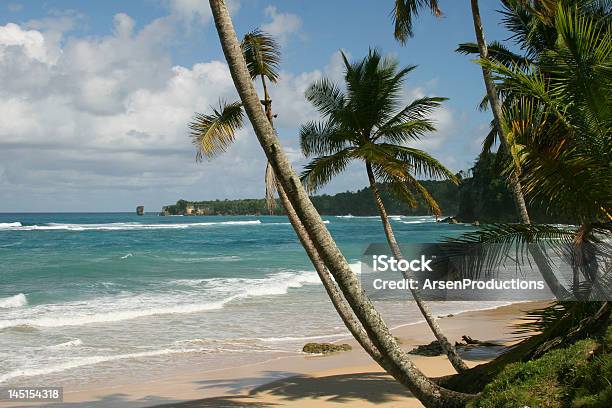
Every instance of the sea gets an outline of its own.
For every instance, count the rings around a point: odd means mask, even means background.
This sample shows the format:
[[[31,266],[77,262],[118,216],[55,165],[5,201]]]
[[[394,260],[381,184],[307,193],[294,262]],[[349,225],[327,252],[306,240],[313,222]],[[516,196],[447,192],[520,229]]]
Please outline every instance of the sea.
[[[349,336],[326,294],[286,218],[277,216],[161,216],[120,213],[72,214],[14,214],[0,214],[0,386],[47,386],[82,387],[88,384],[112,384],[120,379],[143,381],[193,370],[198,372],[232,367],[300,354],[304,343],[312,341],[337,341]],[[385,242],[380,220],[376,217],[324,216],[328,228],[355,272],[359,275],[361,255],[369,244]],[[436,242],[445,237],[457,236],[471,229],[468,225],[439,223],[429,216],[391,216],[392,224],[401,243]],[[388,301],[377,304],[389,326],[395,327],[423,320],[414,305],[407,301],[400,305]],[[437,316],[492,307],[490,303],[450,302],[434,303],[429,304]]]

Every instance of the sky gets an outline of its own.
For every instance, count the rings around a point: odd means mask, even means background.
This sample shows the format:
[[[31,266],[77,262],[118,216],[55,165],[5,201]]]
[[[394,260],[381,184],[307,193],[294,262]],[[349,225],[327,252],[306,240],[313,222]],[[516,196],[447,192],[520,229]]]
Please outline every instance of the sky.
[[[138,204],[153,212],[180,199],[197,200],[264,197],[265,158],[250,127],[239,132],[235,145],[217,159],[197,164],[187,125],[195,112],[207,112],[220,100],[233,101],[238,99],[225,63],[206,0],[117,0],[95,1],[63,0],[0,1],[0,212],[92,212],[133,211]],[[438,129],[411,146],[423,148],[453,171],[471,168],[489,127],[490,114],[476,109],[484,94],[481,70],[470,58],[453,52],[460,42],[475,41],[468,1],[441,0],[443,15],[440,19],[423,12],[415,22],[414,37],[403,46],[394,40],[390,13],[393,1],[339,0],[233,0],[229,2],[238,36],[258,27],[276,37],[282,48],[281,80],[270,88],[277,130],[286,153],[297,171],[307,162],[299,150],[299,125],[320,117],[304,97],[305,88],[323,76],[340,83],[343,69],[338,50],[343,50],[352,60],[363,58],[372,46],[399,59],[401,65],[419,65],[407,78],[404,91],[406,104],[420,96],[442,96],[450,99],[433,114]],[[367,183],[364,166],[357,163],[319,192],[330,194],[364,187]],[[488,40],[504,40],[508,35],[500,24],[499,2],[488,0],[479,2]]]

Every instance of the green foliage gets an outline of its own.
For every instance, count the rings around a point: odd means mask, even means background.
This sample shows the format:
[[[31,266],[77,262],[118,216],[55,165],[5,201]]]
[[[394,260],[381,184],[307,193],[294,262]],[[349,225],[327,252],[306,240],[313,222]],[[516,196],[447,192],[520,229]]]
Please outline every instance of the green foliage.
[[[201,161],[204,157],[211,159],[226,151],[234,141],[236,131],[242,128],[244,124],[244,114],[242,108],[242,104],[238,102],[228,103],[221,101],[218,108],[212,108],[213,112],[209,114],[196,113],[192,121],[189,125],[192,141],[196,148],[196,160]]]
[[[405,105],[402,92],[405,77],[416,67],[410,66],[400,68],[397,59],[382,56],[377,50],[370,50],[366,58],[350,63],[343,53],[344,66],[344,82],[341,87],[326,79],[318,80],[308,88],[305,95],[322,116],[322,121],[309,122],[301,127],[300,134],[301,147],[304,155],[313,159],[304,167],[301,177],[306,187],[313,191],[328,183],[337,175],[344,171],[350,162],[358,160],[365,164],[372,184],[379,183],[387,185],[389,191],[409,205],[414,206],[418,197],[425,201],[434,214],[440,214],[440,209],[435,200],[418,180],[419,176],[457,181],[454,175],[437,160],[425,152],[407,145],[426,136],[435,130],[430,114],[446,99],[438,97],[422,97]]]
[[[320,195],[311,197],[312,202],[322,215],[341,215],[370,216],[379,215],[371,192],[368,187],[355,192],[346,192],[333,195]],[[196,210],[200,209],[202,215],[260,215],[268,212],[265,199],[240,199],[238,200],[229,200],[191,201],[179,200],[176,204],[164,207],[168,214],[173,215],[185,214],[188,205],[193,205]],[[438,202],[444,214],[454,214],[457,209],[458,186],[448,181],[427,180],[421,182]],[[382,189],[383,201],[390,214],[407,215],[425,215],[430,214],[428,207],[423,199],[417,199],[417,205],[414,209],[390,194],[383,184]],[[284,214],[280,204],[275,207],[274,215],[280,215]]]
[[[489,384],[485,388],[476,401],[467,406],[471,408],[514,408],[518,407],[571,408],[608,408],[612,400],[612,326],[609,326],[606,334],[603,338],[582,340],[566,348],[550,351],[540,358],[532,361],[510,364]]]
[[[394,22],[394,37],[404,45],[408,39],[413,36],[413,18],[417,17],[422,8],[429,8],[432,14],[439,17],[442,13],[438,5],[438,0],[395,0],[393,9],[391,14]]]
[[[260,30],[255,30],[244,35],[241,45],[242,50],[251,78],[254,79],[260,76],[268,78],[271,82],[276,83],[278,80],[278,73],[280,61],[280,47],[273,37],[266,33]]]
[[[507,11],[516,38],[534,62],[524,67],[508,65],[498,61],[480,63],[493,71],[496,76],[497,87],[504,96],[504,114],[511,141],[513,161],[508,161],[508,167],[520,166],[522,186],[529,199],[542,205],[551,213],[577,216],[582,224],[609,222],[611,218],[610,199],[612,192],[612,127],[612,38],[610,34],[612,24],[609,18],[609,4],[607,17],[601,14],[602,6],[565,0],[525,9],[524,2],[507,2]]]
[[[518,220],[512,194],[505,177],[501,175],[501,162],[495,153],[480,155],[468,174],[472,176],[464,178],[459,187],[459,200],[457,218],[464,222],[472,222],[477,220],[482,223],[491,223],[514,222]],[[542,223],[553,222],[571,223],[577,220],[567,216],[550,215],[540,206],[536,203],[531,203],[528,207],[531,218],[536,222]]]

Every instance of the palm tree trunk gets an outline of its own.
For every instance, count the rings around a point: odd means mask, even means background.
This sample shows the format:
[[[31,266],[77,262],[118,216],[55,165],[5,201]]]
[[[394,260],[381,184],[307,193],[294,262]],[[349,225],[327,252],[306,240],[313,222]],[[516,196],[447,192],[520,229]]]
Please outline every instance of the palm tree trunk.
[[[277,136],[262,110],[242,54],[225,1],[221,0],[209,0],[217,31],[235,85],[259,141],[285,193],[324,263],[336,281],[340,289],[374,345],[389,363],[389,373],[408,388],[427,407],[463,407],[473,396],[468,395],[441,388],[423,375],[404,352],[363,290],[359,281],[350,269],[348,263],[334,242],[291,166],[281,147]]]
[[[372,343],[363,329],[359,321],[354,317],[349,305],[345,301],[342,295],[320,257],[301,222],[294,210],[288,198],[284,192],[282,186],[278,185],[277,187],[280,200],[287,213],[288,218],[323,284],[326,291],[331,300],[334,307],[344,323],[353,336],[370,356],[382,367],[387,369],[388,364],[380,353]]]
[[[388,364],[380,353],[371,342],[358,320],[354,316],[350,307],[346,302],[320,257],[301,222],[298,217],[282,187],[273,172],[268,162],[266,172],[266,197],[274,201],[274,195],[269,190],[269,186],[274,184],[278,193],[281,203],[286,210],[287,216],[309,258],[315,269],[335,309],[350,332],[362,347],[381,367],[385,368]],[[265,78],[262,74],[261,78],[264,94],[263,103],[267,119],[272,127],[273,125],[272,102],[269,95],[266,84]]]
[[[418,307],[439,343],[442,349],[457,372],[460,373],[469,369],[467,365],[458,354],[455,347],[448,341],[426,303],[422,299],[418,290],[410,288],[412,295]],[[366,162],[366,168],[371,190],[374,196],[383,226],[386,237],[395,259],[399,260],[404,259],[396,239],[380,194],[370,162]],[[404,278],[407,279],[413,278],[408,271],[402,271]]]
[[[267,88],[265,77],[264,75],[261,75],[261,78],[264,95],[264,101],[263,99],[262,103],[264,106],[266,115],[271,125],[273,126],[273,116],[271,104],[272,104]]]
[[[481,66],[484,81],[490,105],[493,114],[495,127],[499,136],[501,148],[507,152],[510,152],[507,132],[503,125],[503,117],[501,105],[490,71],[486,66]],[[545,256],[538,247],[531,246],[530,251],[535,263],[547,284],[555,296],[560,299],[568,298],[569,292],[559,282]],[[515,168],[510,175],[509,182],[519,219],[522,224],[529,224],[531,223],[521,186],[518,169]],[[489,57],[488,52],[488,47],[484,35],[479,9],[478,0],[470,0],[475,32],[481,60],[488,61]]]

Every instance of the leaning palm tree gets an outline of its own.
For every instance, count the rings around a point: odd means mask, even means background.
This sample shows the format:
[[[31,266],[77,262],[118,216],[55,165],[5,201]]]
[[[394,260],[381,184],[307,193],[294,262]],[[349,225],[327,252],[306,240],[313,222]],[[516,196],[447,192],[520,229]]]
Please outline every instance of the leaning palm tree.
[[[301,127],[301,145],[303,153],[308,157],[317,156],[304,168],[301,178],[310,191],[319,188],[345,169],[352,160],[361,160],[365,165],[366,171],[387,239],[395,258],[401,259],[402,255],[380,193],[379,186],[380,181],[399,198],[416,207],[415,193],[423,198],[433,213],[439,216],[440,210],[435,200],[416,178],[417,174],[444,178],[457,182],[455,176],[435,159],[423,151],[407,146],[411,142],[417,140],[424,134],[435,130],[432,120],[427,116],[446,98],[428,97],[417,99],[406,105],[401,105],[402,86],[406,75],[416,67],[411,66],[400,69],[396,60],[391,58],[382,58],[377,51],[371,50],[366,58],[356,63],[350,63],[342,52],[345,67],[345,91],[327,79],[323,79],[310,86],[306,92],[306,97],[325,118],[324,122],[311,122]],[[431,329],[457,371],[466,370],[467,366],[444,335],[429,309],[420,297],[417,291],[413,290],[413,297]],[[405,277],[410,278],[405,271]]]
[[[504,97],[504,119],[519,148],[517,157],[523,170],[521,176],[527,197],[545,207],[549,213],[573,219],[574,226],[515,224],[488,225],[453,241],[461,250],[477,252],[481,262],[468,264],[460,272],[466,277],[485,272],[483,265],[498,265],[509,256],[515,258],[527,255],[531,246],[543,247],[544,256],[560,258],[571,267],[574,275],[567,283],[575,299],[589,300],[591,302],[558,302],[532,315],[533,319],[527,327],[542,332],[517,345],[512,351],[489,363],[478,366],[464,376],[450,381],[450,385],[482,382],[478,378],[495,375],[505,364],[538,357],[550,349],[568,344],[608,325],[612,292],[612,210],[610,200],[612,196],[612,97],[612,82],[609,75],[612,64],[610,5],[608,1],[606,12],[580,7],[566,7],[562,4],[544,14],[521,10],[522,20],[529,22],[518,30],[527,34],[527,27],[542,27],[554,40],[532,42],[532,38],[543,39],[543,35],[521,35],[520,47],[528,52],[526,64],[508,64],[504,58],[484,62],[494,75],[496,87]]]
[[[470,0],[470,4],[480,60],[484,62],[481,67],[489,105],[493,114],[493,125],[499,139],[502,151],[512,154],[513,143],[504,124],[501,102],[489,69],[486,62],[490,61],[489,50],[485,37],[480,14],[478,0]],[[395,0],[395,10],[393,14],[395,25],[395,37],[402,43],[412,35],[412,17],[418,15],[418,11],[424,7],[428,7],[437,14],[442,13],[439,9],[437,0]],[[529,225],[531,223],[520,179],[520,168],[514,167],[507,172],[508,183],[513,197],[519,220],[523,224]],[[536,246],[530,249],[534,261],[547,284],[558,298],[568,297],[568,293],[557,278],[546,258]],[[402,12],[398,13],[399,8]]]
[[[347,261],[338,248],[299,180],[283,150],[276,134],[261,108],[261,104],[254,87],[235,32],[225,0],[209,0],[216,28],[234,83],[256,135],[273,169],[277,179],[310,239],[369,338],[388,364],[384,367],[393,377],[412,391],[415,396],[427,407],[462,407],[474,397],[442,388],[424,376],[401,348],[378,312],[361,287],[358,279],[351,270]]]
[[[550,213],[574,219],[579,228],[546,226],[544,233],[532,225],[497,226],[497,232],[483,230],[481,238],[490,242],[508,240],[510,235],[523,243],[553,237],[573,248],[571,256],[576,258],[576,247],[581,246],[580,252],[593,250],[591,243],[605,244],[600,235],[612,232],[612,211],[610,207],[612,179],[610,146],[612,142],[612,85],[609,74],[612,64],[612,41],[610,37],[612,26],[609,19],[600,19],[579,9],[574,11],[559,4],[552,15],[532,17],[555,31],[556,41],[526,66],[510,65],[500,61],[481,61],[496,75],[497,87],[504,96],[504,120],[519,148],[516,159],[523,170],[521,177],[528,197],[546,207]],[[585,269],[582,273],[589,282],[595,279]]]
[[[282,188],[276,180],[272,168],[268,163],[265,176],[267,206],[271,214],[276,205],[275,194],[277,192],[291,224],[321,280],[336,310],[351,333],[370,356],[384,368],[387,362],[373,345],[357,320],[331,277]],[[237,131],[244,127],[244,113],[240,102],[227,103],[221,101],[218,108],[212,107],[212,113],[206,114],[197,113],[189,125],[193,142],[196,148],[196,160],[211,159],[226,151],[235,140]],[[272,37],[258,29],[246,34],[241,44],[243,54],[252,79],[261,78],[265,98],[261,101],[269,122],[273,125],[272,103],[266,84],[266,78],[275,84],[278,79],[278,65],[280,61],[279,47]]]

